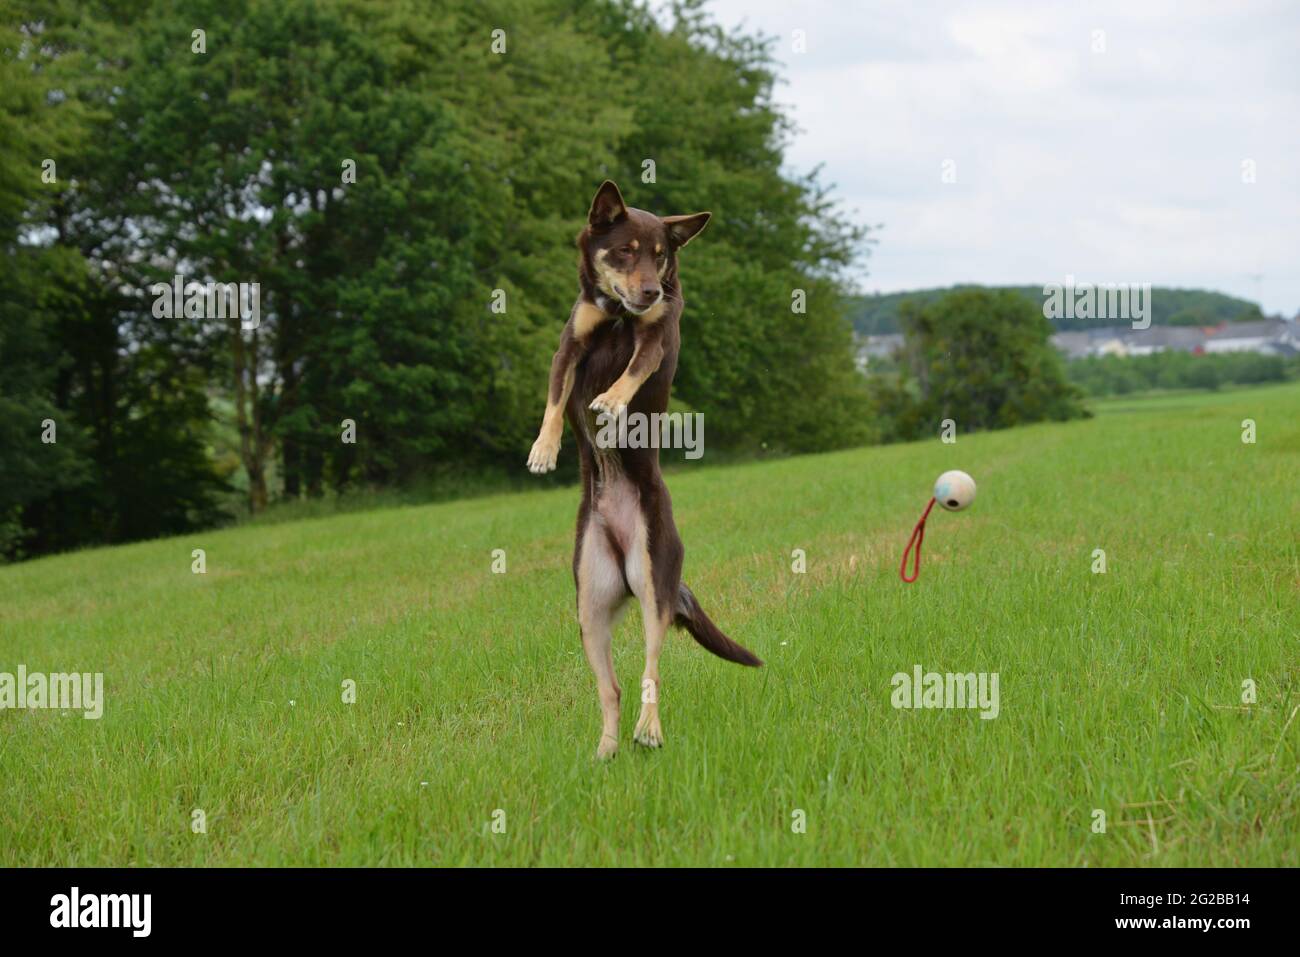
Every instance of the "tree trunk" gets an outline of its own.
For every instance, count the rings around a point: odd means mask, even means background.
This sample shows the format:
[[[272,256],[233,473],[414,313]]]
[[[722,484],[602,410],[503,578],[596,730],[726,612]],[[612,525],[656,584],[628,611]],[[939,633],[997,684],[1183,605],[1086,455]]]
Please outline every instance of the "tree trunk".
[[[291,436],[285,436],[281,443],[281,451],[283,474],[283,493],[285,498],[292,500],[299,499],[301,492],[301,466],[302,458],[301,449],[296,440]]]
[[[249,350],[243,338],[239,315],[232,320],[232,354],[234,371],[236,420],[240,441],[240,456],[249,478],[248,500],[250,515],[265,510],[268,501],[265,471],[265,455],[266,443],[261,431],[260,413],[258,408],[257,361],[257,335],[254,329],[252,344],[252,357],[250,362]]]

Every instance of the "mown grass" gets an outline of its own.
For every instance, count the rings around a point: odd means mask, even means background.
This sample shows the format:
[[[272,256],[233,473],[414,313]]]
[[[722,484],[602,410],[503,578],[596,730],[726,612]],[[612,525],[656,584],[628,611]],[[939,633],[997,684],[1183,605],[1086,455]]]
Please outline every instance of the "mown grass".
[[[614,659],[625,693],[622,754],[608,765],[592,760],[600,726],[594,687],[576,633],[569,562],[577,492],[572,488],[242,528],[45,559],[0,570],[0,671],[103,671],[107,701],[101,721],[53,711],[0,711],[0,865],[1297,865],[1300,739],[1298,669],[1300,388],[1294,386],[1105,403],[1090,421],[683,473],[670,479],[687,553],[686,578],[715,620],[768,661],[758,672],[719,661],[674,631],[663,659],[665,749],[648,753],[631,745],[642,644],[635,610],[619,626]],[[940,672],[998,672],[1002,701],[995,721],[968,710],[894,710],[890,677],[918,665]],[[920,582],[905,587],[896,574],[901,549],[938,473],[958,466],[981,483],[971,511],[932,517]],[[206,550],[207,574],[191,574],[193,548]],[[1258,443],[1242,444],[1242,419],[1256,420]],[[792,549],[806,550],[807,574],[792,572]],[[505,549],[507,573],[492,574],[492,550]],[[1092,833],[1094,808],[1107,813],[1107,833]],[[357,682],[356,704],[341,701],[344,679]],[[207,834],[191,831],[194,809],[206,812]],[[1106,550],[1107,574],[1092,573],[1096,548]],[[1242,705],[1244,680],[1256,682],[1257,702]],[[806,812],[806,834],[791,830],[794,810]],[[504,811],[504,834],[489,826]]]

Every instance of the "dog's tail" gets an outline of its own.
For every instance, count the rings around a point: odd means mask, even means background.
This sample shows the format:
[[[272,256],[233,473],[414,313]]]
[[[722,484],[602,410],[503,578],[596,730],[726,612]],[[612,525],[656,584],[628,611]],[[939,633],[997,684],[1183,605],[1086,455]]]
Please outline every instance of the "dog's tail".
[[[674,623],[685,628],[705,649],[726,660],[748,666],[760,667],[763,663],[757,656],[722,632],[700,607],[692,592],[685,584],[680,584],[678,592]]]

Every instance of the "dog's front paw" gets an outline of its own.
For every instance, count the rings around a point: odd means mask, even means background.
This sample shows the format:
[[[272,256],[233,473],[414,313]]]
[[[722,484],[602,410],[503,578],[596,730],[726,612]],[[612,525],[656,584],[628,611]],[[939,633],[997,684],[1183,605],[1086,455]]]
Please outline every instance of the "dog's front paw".
[[[628,399],[612,389],[596,397],[590,404],[589,408],[593,411],[616,417],[620,416],[627,409]]]
[[[552,440],[545,436],[539,436],[533,445],[527,463],[528,469],[535,474],[543,474],[555,469],[560,445],[559,440]]]

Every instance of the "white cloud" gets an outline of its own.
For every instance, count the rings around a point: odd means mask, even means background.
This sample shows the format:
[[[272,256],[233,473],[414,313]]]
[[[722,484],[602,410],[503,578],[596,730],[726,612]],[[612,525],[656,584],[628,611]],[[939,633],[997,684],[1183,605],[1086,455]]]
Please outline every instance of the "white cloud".
[[[1263,301],[1266,309],[1291,315],[1300,310],[1300,23],[1300,6],[1283,2],[1203,3],[946,3],[717,0],[711,7],[718,20],[775,35],[785,83],[777,90],[803,132],[792,142],[787,159],[800,172],[821,163],[848,208],[864,223],[884,223],[862,284],[865,289],[893,290],[961,282],[1045,282],[1071,273],[1083,279],[1211,288]],[[806,30],[808,53],[792,54],[790,38],[794,29]],[[957,183],[941,182],[941,163],[956,160]],[[1256,164],[1257,183],[1242,184],[1242,161]],[[1092,51],[1097,30],[1104,31],[1105,53]]]

